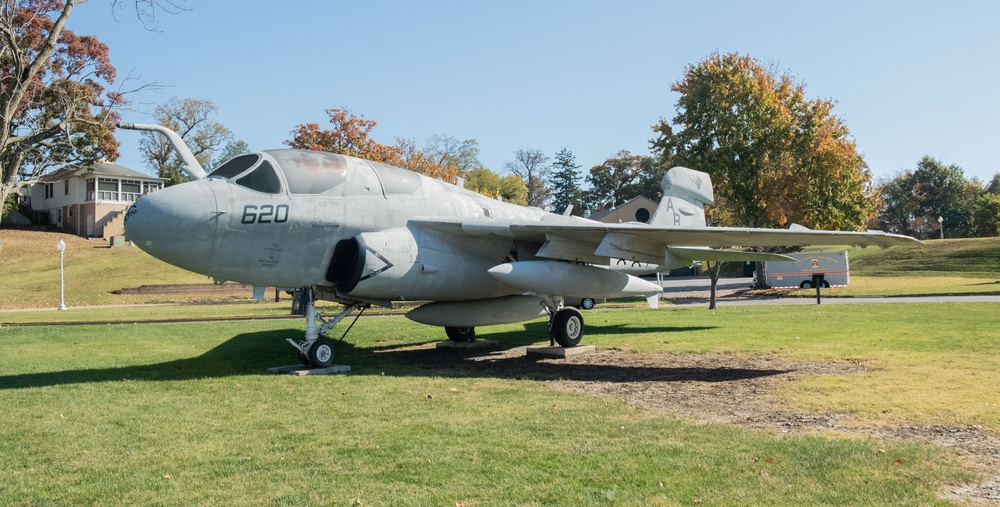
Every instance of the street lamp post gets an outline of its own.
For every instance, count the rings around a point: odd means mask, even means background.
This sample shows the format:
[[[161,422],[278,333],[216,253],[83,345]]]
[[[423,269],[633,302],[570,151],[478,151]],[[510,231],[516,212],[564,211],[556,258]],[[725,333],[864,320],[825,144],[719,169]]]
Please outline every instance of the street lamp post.
[[[55,247],[59,253],[60,259],[60,302],[58,310],[67,310],[64,302],[64,271],[63,266],[64,254],[66,247],[65,243],[61,238]]]
[[[940,239],[942,239],[943,241],[944,237],[943,220],[944,220],[942,216],[939,216],[937,219],[938,223],[939,221]]]

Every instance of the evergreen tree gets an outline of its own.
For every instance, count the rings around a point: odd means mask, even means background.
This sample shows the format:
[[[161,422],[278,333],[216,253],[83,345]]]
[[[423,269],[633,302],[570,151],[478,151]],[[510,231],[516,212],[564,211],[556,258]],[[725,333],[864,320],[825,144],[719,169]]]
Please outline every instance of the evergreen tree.
[[[574,206],[572,214],[579,216],[583,214],[582,197],[583,193],[579,182],[581,177],[578,170],[581,166],[576,163],[575,157],[569,149],[565,148],[556,154],[552,167],[553,172],[550,180],[552,187],[551,207],[554,212],[561,213],[570,206]]]

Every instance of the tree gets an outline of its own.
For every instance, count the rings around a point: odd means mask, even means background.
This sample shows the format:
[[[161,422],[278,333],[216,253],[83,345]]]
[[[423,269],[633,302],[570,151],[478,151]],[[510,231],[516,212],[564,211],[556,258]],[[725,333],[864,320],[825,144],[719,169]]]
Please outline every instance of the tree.
[[[879,229],[894,233],[912,235],[914,230],[914,221],[918,204],[913,192],[911,179],[912,171],[898,172],[892,177],[879,182],[881,201],[880,209],[877,219]]]
[[[547,164],[549,159],[540,149],[517,149],[515,153],[515,160],[505,163],[505,169],[513,175],[521,179],[527,189],[526,201],[528,206],[542,207],[549,194],[549,190],[546,179],[550,170]]]
[[[474,169],[483,166],[479,159],[480,150],[476,139],[469,139],[461,141],[452,136],[437,134],[428,139],[424,152],[436,163],[442,166],[454,166],[458,176],[464,176]]]
[[[1000,173],[995,173],[989,184],[988,184],[985,191],[992,194],[996,194],[1000,195]]]
[[[210,100],[173,97],[165,103],[156,107],[154,114],[156,121],[161,125],[169,128],[178,134],[201,165],[208,168],[216,153],[225,143],[232,142],[234,136],[230,130],[212,119],[218,109]],[[147,166],[156,172],[159,177],[168,179],[167,186],[187,181],[189,178],[180,171],[183,162],[165,136],[157,132],[144,132],[140,141],[140,149]]]
[[[528,205],[528,187],[521,178],[510,174],[509,176],[501,177],[499,191],[499,196],[506,202],[524,206]]]
[[[229,140],[223,148],[218,153],[209,165],[212,168],[217,168],[230,159],[239,155],[245,154],[251,151],[250,147],[245,141],[239,140]]]
[[[5,218],[8,214],[16,209],[19,201],[19,196],[17,192],[11,192],[0,204],[0,219]]]
[[[457,167],[451,164],[446,160],[439,162],[437,158],[417,148],[415,141],[407,138],[398,138],[395,147],[400,155],[394,165],[450,183],[455,183],[459,172]]]
[[[876,215],[878,192],[871,183],[871,176],[846,127],[832,112],[833,102],[806,98],[803,85],[794,82],[789,76],[767,68],[747,55],[715,53],[696,65],[687,67],[684,77],[672,86],[672,90],[680,93],[673,124],[663,119],[652,128],[659,134],[651,143],[661,160],[705,171],[712,176],[716,205],[725,211],[714,216],[733,222],[721,224],[755,227],[781,227],[796,223],[818,229],[858,229]],[[763,274],[763,263],[758,263],[758,273]],[[758,276],[759,284],[767,278]]]
[[[591,168],[587,180],[591,187],[587,195],[588,203],[593,207],[602,208],[617,207],[636,197],[643,195],[649,186],[648,182],[650,178],[647,172],[655,174],[653,159],[647,156],[632,155],[628,150],[621,150],[614,156],[609,158],[603,163]]]
[[[977,179],[967,180],[962,169],[954,164],[946,165],[931,156],[923,156],[914,169],[899,173],[893,178],[882,183],[883,202],[878,217],[881,227],[889,231],[925,238],[935,237],[943,226],[947,237],[961,237],[984,233],[993,227],[987,223],[989,201],[978,202],[978,198],[984,194],[984,185]],[[974,216],[978,216],[978,222],[974,224]],[[942,218],[943,222],[938,222],[938,217]]]
[[[74,8],[84,0],[7,0],[0,3],[0,114],[4,123],[0,133],[0,202],[4,202],[21,181],[36,178],[53,165],[91,161],[103,157],[113,160],[118,157],[117,144],[113,136],[114,123],[119,119],[117,111],[124,103],[124,96],[117,91],[104,91],[115,81],[116,71],[109,61],[107,46],[92,36],[80,36],[64,28]]]
[[[479,167],[472,170],[467,174],[465,188],[493,198],[499,198],[506,202],[523,205],[527,204],[527,189],[522,180],[516,176],[502,177],[484,167]]]
[[[710,279],[710,292],[709,309],[713,310],[717,308],[717,284],[721,273],[721,269],[724,261],[705,261],[706,271],[709,275]]]
[[[415,140],[404,138],[398,138],[395,147],[400,154],[396,164],[404,168],[451,183],[455,182],[458,176],[466,176],[471,171],[482,166],[478,158],[479,151],[478,142],[474,139],[459,141],[456,137],[441,135],[434,135],[427,141],[424,150],[418,149]]]
[[[995,193],[985,192],[977,197],[971,206],[970,229],[971,235],[977,237],[995,237],[1000,235],[1000,195]]]
[[[655,151],[672,163],[706,171],[712,176],[717,205],[731,208],[734,225],[757,227],[781,227],[794,222],[814,228],[858,229],[876,214],[877,195],[870,182],[871,176],[846,127],[832,112],[834,105],[831,101],[805,98],[804,85],[794,83],[791,77],[766,68],[750,57],[737,54],[714,54],[697,65],[687,67],[685,76],[671,88],[681,94],[673,124],[681,127],[676,131],[665,119],[653,128],[660,136],[652,141]]]
[[[373,120],[366,120],[363,115],[359,117],[346,108],[325,110],[334,129],[321,130],[317,123],[300,124],[291,132],[292,138],[284,143],[292,148],[324,151],[361,158],[377,162],[393,164],[398,163],[401,154],[399,148],[380,144],[370,137],[370,132],[378,123]]]
[[[583,215],[583,192],[579,185],[580,175],[578,171],[581,166],[576,163],[575,157],[571,151],[565,148],[557,153],[551,168],[552,172],[551,182],[552,186],[551,205],[555,211],[562,212],[572,205],[574,215]]]

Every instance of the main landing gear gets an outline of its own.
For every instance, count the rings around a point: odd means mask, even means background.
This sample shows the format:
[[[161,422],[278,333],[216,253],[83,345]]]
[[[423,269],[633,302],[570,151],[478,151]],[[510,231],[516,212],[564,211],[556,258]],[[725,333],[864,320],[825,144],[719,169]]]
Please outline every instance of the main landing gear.
[[[461,343],[475,341],[475,327],[445,327],[446,334],[451,341]]]
[[[331,320],[327,320],[325,315],[318,312],[315,307],[314,296],[311,290],[307,290],[308,298],[306,305],[306,320],[307,326],[304,340],[297,343],[291,339],[286,340],[297,349],[300,360],[304,365],[319,368],[330,366],[334,357],[334,343],[327,334],[342,320],[356,310],[361,310],[355,320],[371,305],[364,303],[351,303],[345,304],[344,309]],[[350,331],[350,326],[344,335]]]
[[[557,297],[539,296],[549,316],[548,332],[552,346],[559,345],[566,348],[576,347],[583,337],[585,328],[582,313],[575,308],[565,306],[562,298]],[[447,336],[452,342],[463,343],[475,341],[475,327],[449,327],[444,328]]]
[[[541,296],[542,303],[549,315],[549,323],[548,330],[550,337],[550,343],[553,347],[557,343],[564,348],[576,347],[582,339],[585,330],[583,317],[580,311],[572,307],[565,307],[561,297],[555,297]]]
[[[549,324],[549,332],[551,339],[563,347],[574,347],[578,345],[584,334],[584,326],[582,314],[576,308],[568,307],[557,311],[553,314]]]

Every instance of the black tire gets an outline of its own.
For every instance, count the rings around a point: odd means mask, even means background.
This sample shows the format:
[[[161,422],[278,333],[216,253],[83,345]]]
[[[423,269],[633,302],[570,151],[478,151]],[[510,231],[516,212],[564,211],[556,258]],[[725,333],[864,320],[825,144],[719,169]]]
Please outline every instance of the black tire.
[[[812,282],[810,281],[804,281],[800,283],[800,288],[804,289],[808,289],[813,288]]]
[[[587,310],[593,309],[595,307],[596,303],[595,299],[591,298],[584,298],[581,302],[581,308]]]
[[[573,308],[565,308],[557,312],[552,322],[552,327],[551,332],[556,342],[563,347],[570,348],[578,345],[584,334],[584,321],[581,313],[577,310]]]
[[[475,339],[475,327],[445,327],[446,334],[451,341],[460,343],[474,341]]]
[[[334,343],[329,339],[324,337],[319,339],[310,347],[308,356],[309,364],[313,367],[319,368],[331,366],[334,355]]]
[[[822,288],[830,288],[830,286],[829,282],[824,280],[822,286]]]

